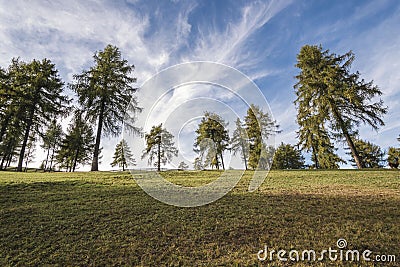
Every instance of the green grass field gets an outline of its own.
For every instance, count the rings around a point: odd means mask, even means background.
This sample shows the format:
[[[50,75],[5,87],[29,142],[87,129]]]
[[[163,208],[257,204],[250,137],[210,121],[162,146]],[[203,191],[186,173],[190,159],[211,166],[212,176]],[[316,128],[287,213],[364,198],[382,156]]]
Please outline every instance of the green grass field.
[[[247,172],[234,190],[221,199],[208,205],[194,208],[182,208],[166,205],[145,194],[129,173],[100,172],[96,173],[28,173],[0,172],[0,266],[52,265],[69,266],[255,266],[311,266],[400,266],[400,172],[387,170],[372,171],[341,170],[337,171],[272,171],[259,189],[252,193],[246,192],[252,172]],[[347,240],[349,249],[370,250],[375,254],[396,255],[396,262],[381,264],[370,262],[332,262],[328,259],[318,262],[283,263],[277,260],[260,262],[257,258],[257,252],[267,246],[272,249],[298,250],[313,249],[317,251],[336,247],[336,242],[340,237]],[[207,183],[219,176],[219,172],[190,172],[164,172],[165,177],[175,183],[189,186]]]

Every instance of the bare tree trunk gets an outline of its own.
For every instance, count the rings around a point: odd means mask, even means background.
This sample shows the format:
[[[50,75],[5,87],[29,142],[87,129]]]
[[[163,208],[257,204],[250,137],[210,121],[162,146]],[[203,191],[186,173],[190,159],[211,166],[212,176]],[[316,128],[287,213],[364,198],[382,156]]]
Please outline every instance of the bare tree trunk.
[[[352,139],[345,126],[345,124],[333,100],[330,100],[330,105],[333,112],[334,116],[338,122],[343,134],[345,137],[348,145],[350,149],[358,169],[362,169],[364,167],[361,159]]]
[[[223,157],[222,151],[220,154],[222,166],[223,168],[224,171],[225,169]]]
[[[45,163],[43,169],[44,167],[44,171],[46,171],[47,165],[48,164],[48,160],[50,152],[50,146],[47,151],[47,153]]]
[[[103,126],[104,107],[104,101],[103,101],[100,108],[99,118],[98,123],[98,127],[96,137],[96,139],[94,151],[92,164],[91,169],[91,171],[98,171],[99,157],[100,144],[102,128]]]
[[[53,167],[53,161],[54,157],[55,149],[56,144],[55,143],[52,150],[52,154],[51,157],[49,170],[52,171]]]
[[[317,152],[316,153],[317,149],[313,146],[312,145],[313,155],[315,162],[315,168],[318,169],[319,169],[319,164]]]
[[[242,153],[245,166],[245,170],[248,170],[247,161],[246,149],[244,143],[243,145],[243,140],[241,143],[242,149]]]
[[[2,158],[2,160],[0,166],[0,170],[3,170],[3,165],[5,161],[7,155],[5,154]]]
[[[11,152],[10,154],[8,154],[6,165],[6,167],[10,167],[10,166],[12,159],[13,156]]]
[[[161,168],[160,169],[161,163],[161,137],[158,143],[158,157],[157,168],[159,172]]]
[[[32,119],[29,119],[25,130],[24,139],[22,144],[20,153],[19,158],[18,164],[17,171],[22,172],[23,167],[23,163],[25,152],[25,151],[27,144],[30,132],[30,128],[32,124]],[[32,110],[31,112],[31,117],[29,118],[32,118],[33,114]]]
[[[75,172],[77,161],[79,153],[79,149],[77,149],[74,157],[73,170],[72,168],[73,172]]]

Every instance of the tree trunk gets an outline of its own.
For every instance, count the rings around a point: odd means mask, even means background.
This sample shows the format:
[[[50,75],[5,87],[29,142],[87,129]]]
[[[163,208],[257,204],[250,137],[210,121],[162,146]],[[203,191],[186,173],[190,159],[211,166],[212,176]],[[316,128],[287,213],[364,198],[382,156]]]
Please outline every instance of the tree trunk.
[[[245,170],[248,170],[247,161],[247,156],[245,150],[246,152],[245,147],[244,143],[243,145],[243,140],[241,143],[242,149],[242,153],[245,166]]]
[[[220,154],[222,166],[223,168],[224,171],[225,169],[224,162],[222,152]]]
[[[316,151],[318,150],[313,146],[312,147],[314,160],[315,162],[315,169],[319,169],[319,163],[317,153]]]
[[[362,161],[355,146],[353,141],[345,126],[345,124],[333,100],[330,100],[330,105],[335,118],[338,122],[343,134],[345,137],[352,154],[358,169],[362,169],[364,167],[362,163]]]
[[[11,153],[9,153],[7,157],[6,168],[9,167],[10,167],[10,165],[12,160],[13,154]]]
[[[5,154],[2,158],[2,160],[0,166],[0,170],[3,170],[3,165],[5,161],[7,155]]]
[[[161,137],[158,143],[158,156],[157,167],[158,171],[160,171],[161,161]]]
[[[32,121],[33,111],[31,111],[31,115],[26,127],[23,142],[21,148],[18,164],[17,171],[22,172],[23,168],[23,163],[25,152],[30,132],[30,128],[32,124]]]
[[[79,147],[76,151],[74,158],[74,161],[72,171],[75,172],[77,161],[79,153]]]
[[[101,135],[103,123],[104,109],[104,101],[102,101],[100,108],[99,118],[98,123],[98,127],[96,137],[96,139],[94,151],[92,165],[91,167],[91,171],[98,171],[99,158],[99,154]]]
[[[359,169],[360,169],[364,168],[364,164],[362,162],[361,158],[360,158],[353,141],[352,141],[351,137],[348,133],[347,131],[345,132],[344,133],[345,137],[349,147],[351,151],[356,164],[358,168]],[[342,130],[343,132],[343,129]]]
[[[47,151],[47,154],[44,166],[44,168],[43,166],[44,170],[45,172],[47,167],[49,155],[50,153],[50,148],[51,150],[50,146]]]
[[[54,157],[55,149],[55,145],[52,150],[52,154],[50,160],[49,172],[50,171],[52,171],[53,165],[52,166]]]

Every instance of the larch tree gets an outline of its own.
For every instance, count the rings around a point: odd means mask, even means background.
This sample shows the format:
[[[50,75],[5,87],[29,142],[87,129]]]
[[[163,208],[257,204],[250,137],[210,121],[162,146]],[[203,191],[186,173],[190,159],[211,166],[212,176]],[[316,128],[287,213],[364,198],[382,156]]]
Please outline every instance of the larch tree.
[[[22,110],[17,114],[21,116],[23,134],[19,157],[17,170],[22,172],[25,150],[30,136],[38,135],[43,136],[43,126],[54,118],[60,115],[65,115],[70,101],[68,97],[62,94],[64,84],[59,76],[54,64],[48,58],[41,61],[35,60],[29,63],[23,63],[19,72],[14,75],[16,79],[15,84],[21,102],[19,103]]]
[[[135,166],[136,164],[131,151],[127,143],[123,138],[116,146],[113,158],[113,161],[110,165],[113,167],[117,166],[121,167],[123,171],[129,166]]]
[[[167,163],[171,162],[172,158],[178,156],[178,151],[175,146],[173,140],[174,136],[164,128],[163,129],[162,124],[157,126],[153,126],[149,133],[145,135],[146,147],[142,155],[142,159],[148,156],[148,162],[150,166],[153,162],[159,172],[161,169],[161,164],[165,165]]]
[[[262,157],[262,155],[268,155],[265,150],[270,146],[266,142],[270,136],[280,132],[279,127],[276,122],[269,114],[265,112],[259,107],[253,104],[251,104],[244,119],[245,123],[245,127],[249,141],[249,151],[248,166],[253,169],[264,169],[268,166],[264,163],[267,159],[260,160]]]
[[[196,170],[204,170],[204,165],[200,157],[196,157],[193,163],[193,168]]]
[[[78,164],[84,165],[88,163],[93,152],[94,144],[94,134],[91,125],[87,123],[80,111],[76,111],[74,117],[67,130],[67,134],[62,141],[60,148],[57,152],[56,159],[60,166],[66,168],[67,171],[74,172]]]
[[[247,134],[246,129],[242,122],[238,117],[235,123],[236,128],[233,133],[232,137],[230,141],[231,145],[231,150],[235,156],[239,152],[243,161],[245,166],[245,170],[249,169],[248,168],[248,164],[247,164],[249,152],[249,138]]]
[[[97,124],[97,128],[91,170],[98,171],[101,136],[117,136],[121,133],[123,125],[128,130],[135,134],[140,134],[140,129],[134,126],[135,120],[135,116],[127,117],[127,114],[135,114],[140,111],[136,97],[133,95],[137,89],[134,85],[136,78],[130,76],[134,70],[134,66],[128,64],[127,60],[123,59],[120,50],[115,46],[109,45],[102,51],[96,52],[94,56],[94,66],[78,75],[74,75],[74,82],[69,86],[77,93],[79,103],[85,110],[87,117],[91,123]]]
[[[287,144],[281,143],[279,147],[276,149],[272,166],[273,169],[300,169],[304,168],[304,166],[305,162],[300,150],[293,146],[289,144]]]
[[[0,141],[0,154],[2,157],[0,169],[3,169],[3,166],[8,167],[14,157],[18,155],[20,151],[17,152],[17,148],[21,148],[22,139],[24,130],[25,112],[25,101],[24,97],[25,91],[24,87],[27,83],[27,76],[24,69],[26,67],[26,63],[22,62],[18,59],[12,59],[10,66],[5,70],[0,71]]]
[[[336,139],[343,140],[347,143],[356,164],[358,168],[364,168],[363,163],[356,146],[355,146],[353,137],[357,132],[357,128],[361,123],[369,125],[375,130],[384,125],[382,118],[387,112],[387,108],[381,99],[376,102],[371,101],[382,94],[379,88],[371,82],[366,82],[360,78],[360,72],[351,73],[350,68],[355,58],[353,53],[349,52],[343,55],[330,54],[329,50],[323,50],[321,46],[316,46],[304,45],[297,56],[297,62],[296,67],[300,68],[300,73],[296,77],[298,81],[294,86],[297,97],[295,103],[298,110],[298,120],[307,117],[307,113],[317,117],[316,123],[320,125],[329,125],[331,132],[335,134]],[[300,130],[307,126],[300,124]]]
[[[230,139],[229,136],[228,131],[226,128],[228,124],[224,121],[222,117],[215,113],[209,112],[205,112],[203,117],[196,131],[197,137],[194,146],[194,151],[200,154],[200,158],[205,161],[205,165],[215,166],[218,170],[221,164],[222,168],[225,169],[224,161],[223,156],[224,151],[228,148]]]

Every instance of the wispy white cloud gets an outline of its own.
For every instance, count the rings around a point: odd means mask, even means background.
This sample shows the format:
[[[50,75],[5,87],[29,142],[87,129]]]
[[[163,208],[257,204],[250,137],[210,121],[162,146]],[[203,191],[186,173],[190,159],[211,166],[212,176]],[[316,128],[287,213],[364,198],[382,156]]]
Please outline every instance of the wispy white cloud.
[[[250,50],[246,50],[245,46],[248,39],[267,23],[272,18],[291,3],[291,1],[267,1],[263,2],[251,2],[242,8],[240,18],[234,21],[228,22],[221,31],[215,24],[211,24],[205,29],[199,28],[199,35],[193,56],[194,59],[207,60],[223,63],[235,67],[242,68],[255,65],[260,62],[261,58]]]

